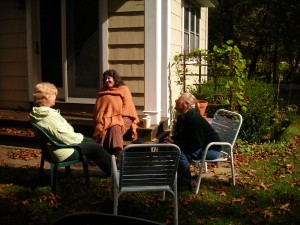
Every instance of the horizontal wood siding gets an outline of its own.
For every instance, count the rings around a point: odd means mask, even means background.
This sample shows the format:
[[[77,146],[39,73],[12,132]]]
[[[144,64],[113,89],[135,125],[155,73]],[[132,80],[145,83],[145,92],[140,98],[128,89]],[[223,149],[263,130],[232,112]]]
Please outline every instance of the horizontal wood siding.
[[[29,109],[28,75],[27,72],[27,57],[26,34],[26,22],[25,1],[0,0],[0,108],[25,109]]]
[[[109,11],[112,12],[133,12],[138,11],[136,12],[143,11],[144,11],[144,1],[142,0],[134,0],[130,1],[126,0],[112,0],[114,1],[109,1]]]
[[[137,60],[138,61],[131,60],[130,62],[118,61],[116,60],[112,62],[111,61],[110,66],[113,68],[120,74],[122,74],[122,77],[129,77],[133,78],[137,77],[143,79],[144,77],[144,64],[142,60],[142,62]]]
[[[143,114],[144,106],[144,39],[144,0],[133,1],[119,0],[112,1],[108,1],[108,62],[109,68],[115,69],[119,73],[131,92],[139,115]]]

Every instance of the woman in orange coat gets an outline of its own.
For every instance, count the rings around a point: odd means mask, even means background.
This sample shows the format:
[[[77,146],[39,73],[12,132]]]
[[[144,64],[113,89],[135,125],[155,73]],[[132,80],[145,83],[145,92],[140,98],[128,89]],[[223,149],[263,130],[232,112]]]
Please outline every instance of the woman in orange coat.
[[[137,125],[139,121],[131,93],[128,88],[122,80],[119,74],[115,70],[109,69],[111,70],[106,70],[103,74],[103,87],[98,93],[94,109],[94,120],[95,128],[93,136],[95,140],[102,144],[110,153],[115,155],[118,158],[123,148],[123,135],[131,128],[131,136],[133,140],[137,140]]]

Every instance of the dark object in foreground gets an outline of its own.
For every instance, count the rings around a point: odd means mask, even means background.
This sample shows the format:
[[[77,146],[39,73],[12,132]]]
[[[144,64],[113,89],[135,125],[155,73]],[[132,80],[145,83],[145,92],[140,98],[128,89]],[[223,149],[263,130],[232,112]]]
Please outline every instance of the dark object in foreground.
[[[60,218],[56,221],[54,225],[87,225],[85,224],[94,225],[116,225],[120,224],[129,225],[161,225],[163,224],[152,221],[139,218],[126,216],[109,214],[101,213],[84,212],[82,213],[77,213],[64,216]]]

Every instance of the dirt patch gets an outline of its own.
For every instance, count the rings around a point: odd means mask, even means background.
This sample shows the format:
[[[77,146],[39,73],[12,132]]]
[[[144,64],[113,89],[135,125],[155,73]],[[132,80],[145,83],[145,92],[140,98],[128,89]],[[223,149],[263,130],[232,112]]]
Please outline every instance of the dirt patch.
[[[12,146],[0,145],[0,167],[6,167],[4,166],[15,167],[22,167],[26,166],[33,167],[38,167],[40,163],[41,157],[41,150],[39,149],[30,148],[18,147]]]

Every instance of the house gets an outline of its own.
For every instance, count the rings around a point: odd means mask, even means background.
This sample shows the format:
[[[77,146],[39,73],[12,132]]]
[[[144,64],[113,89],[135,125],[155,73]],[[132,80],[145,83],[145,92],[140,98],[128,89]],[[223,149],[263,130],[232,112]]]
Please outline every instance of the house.
[[[158,124],[162,117],[170,118],[174,102],[181,90],[177,83],[177,77],[171,65],[173,56],[183,51],[189,51],[196,47],[206,50],[208,39],[208,7],[215,7],[217,3],[215,0],[70,0],[53,0],[49,1],[35,0],[0,0],[0,109],[22,109],[29,110],[32,105],[32,92],[36,82],[47,81],[54,83],[58,88],[59,92],[57,106],[65,109],[72,105],[72,110],[86,111],[92,110],[97,92],[102,84],[99,75],[108,68],[117,70],[131,91],[139,115],[146,113],[151,114],[152,124]]]

